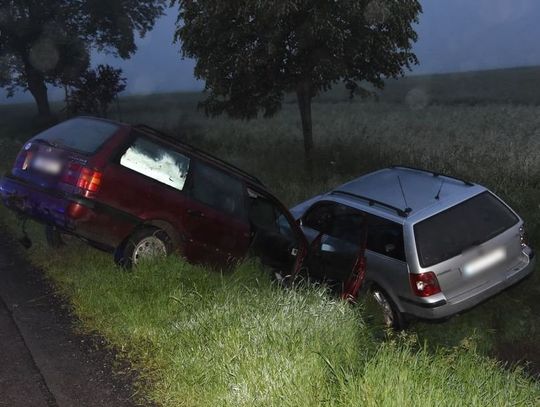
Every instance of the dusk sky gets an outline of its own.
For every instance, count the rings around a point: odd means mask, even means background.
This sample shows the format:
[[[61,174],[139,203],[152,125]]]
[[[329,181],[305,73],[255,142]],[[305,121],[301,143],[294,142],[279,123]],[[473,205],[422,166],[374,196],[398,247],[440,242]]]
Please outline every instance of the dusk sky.
[[[531,65],[540,65],[540,26],[537,22],[540,18],[540,1],[534,0],[454,0],[450,1],[422,0],[424,11],[420,18],[420,23],[417,29],[419,40],[415,46],[415,51],[421,63],[413,70],[414,74],[462,71]],[[156,25],[154,30],[138,41],[138,51],[130,60],[124,61],[116,59],[108,55],[94,55],[93,64],[106,63],[122,68],[128,80],[128,87],[126,93],[136,94],[185,90],[198,90],[202,88],[202,84],[194,79],[193,74],[194,61],[182,60],[180,56],[179,44],[172,43],[177,11],[172,8]],[[30,94],[19,94],[13,99],[5,100],[5,92],[1,93],[0,102],[31,100]],[[62,93],[52,91],[51,99],[61,97]]]

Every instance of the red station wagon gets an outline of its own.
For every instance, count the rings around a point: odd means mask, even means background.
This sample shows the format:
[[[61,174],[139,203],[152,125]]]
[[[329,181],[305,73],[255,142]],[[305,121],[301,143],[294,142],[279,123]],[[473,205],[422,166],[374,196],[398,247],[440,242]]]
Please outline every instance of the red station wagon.
[[[61,244],[61,233],[72,234],[99,248],[113,252],[117,263],[129,266],[154,255],[178,252],[192,262],[220,265],[229,264],[243,257],[249,252],[261,258],[264,263],[277,270],[288,273],[297,271],[306,252],[305,238],[289,211],[253,176],[213,156],[146,126],[134,126],[95,118],[81,117],[66,121],[35,136],[24,145],[11,171],[0,181],[0,195],[5,205],[23,215],[46,224],[48,243],[54,246]]]

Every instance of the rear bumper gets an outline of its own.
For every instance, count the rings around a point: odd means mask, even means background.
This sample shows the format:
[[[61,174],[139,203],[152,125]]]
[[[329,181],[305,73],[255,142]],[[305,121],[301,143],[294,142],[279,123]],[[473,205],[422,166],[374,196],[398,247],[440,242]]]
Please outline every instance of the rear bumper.
[[[53,225],[64,231],[78,236],[105,248],[114,248],[141,222],[136,217],[123,213],[91,199],[67,194],[60,191],[42,188],[8,175],[0,179],[0,198],[6,207],[24,216],[45,224]]]
[[[506,278],[491,285],[487,284],[483,290],[471,296],[455,301],[449,301],[443,300],[430,304],[416,303],[410,300],[404,298],[400,298],[402,307],[405,313],[423,319],[431,319],[433,320],[445,318],[467,310],[473,307],[515,284],[529,275],[534,270],[536,263],[536,257],[531,249],[529,260],[526,265],[517,272],[509,273]]]
[[[22,181],[6,176],[0,180],[0,197],[5,206],[14,211],[38,221],[49,224],[53,224],[63,229],[69,230],[74,228],[74,224],[67,215],[70,204],[74,202],[61,193],[56,193],[35,187],[31,187]]]

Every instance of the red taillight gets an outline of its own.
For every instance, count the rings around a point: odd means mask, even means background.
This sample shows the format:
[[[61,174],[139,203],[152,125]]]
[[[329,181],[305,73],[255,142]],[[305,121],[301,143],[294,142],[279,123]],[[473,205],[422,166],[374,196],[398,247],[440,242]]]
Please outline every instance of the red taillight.
[[[81,165],[77,163],[70,163],[65,170],[62,176],[62,182],[72,185],[87,191],[94,192],[98,191],[101,183],[102,173],[98,171]]]
[[[77,183],[77,186],[82,189],[93,192],[97,192],[101,183],[102,173],[85,167],[84,166],[81,170],[80,176]]]
[[[441,292],[441,290],[435,273],[431,272],[419,274],[410,274],[410,281],[412,289],[415,295],[421,297],[427,297]]]

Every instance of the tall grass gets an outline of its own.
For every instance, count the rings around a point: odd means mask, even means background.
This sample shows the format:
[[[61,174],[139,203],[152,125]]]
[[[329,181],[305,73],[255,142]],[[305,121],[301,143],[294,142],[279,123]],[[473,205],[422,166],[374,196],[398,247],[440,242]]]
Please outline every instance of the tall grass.
[[[327,295],[321,287],[305,287],[294,290],[279,289],[255,263],[242,264],[234,273],[222,274],[191,266],[173,258],[146,265],[129,274],[115,267],[110,257],[76,242],[56,253],[45,250],[38,228],[33,227],[32,234],[37,244],[28,254],[34,263],[42,267],[72,304],[81,321],[81,329],[98,331],[142,372],[142,394],[164,406],[254,406],[447,405],[539,405],[540,387],[519,369],[503,366],[489,357],[500,342],[540,341],[540,287],[538,274],[469,312],[441,324],[415,322],[408,334],[381,341],[363,321],[363,309],[349,307]],[[205,119],[195,111],[196,95],[167,95],[127,99],[120,104],[123,121],[146,123],[173,133],[257,175],[289,206],[366,172],[398,162],[445,172],[487,185],[514,207],[526,220],[532,245],[540,248],[540,108],[531,106],[430,106],[417,110],[405,105],[366,102],[320,101],[314,105],[316,145],[314,177],[305,174],[300,126],[296,105],[285,104],[282,113],[273,119],[242,122],[221,118]],[[6,170],[29,130],[16,131],[19,118],[2,114],[0,132],[4,160],[1,166]],[[13,218],[3,209],[0,216],[13,227]]]
[[[139,384],[141,403],[152,401],[163,406],[391,406],[474,406],[505,405],[536,406],[540,400],[540,386],[526,377],[520,369],[503,370],[500,364],[480,354],[473,337],[457,346],[432,351],[414,335],[396,335],[382,342],[374,338],[372,329],[363,322],[363,309],[352,307],[328,295],[322,287],[298,287],[293,290],[286,290],[276,285],[256,263],[246,262],[230,273],[217,273],[185,263],[176,258],[145,264],[130,272],[115,267],[107,255],[93,251],[76,242],[54,253],[46,249],[36,224],[30,228],[36,244],[29,252],[31,260],[42,266],[64,296],[70,298],[74,311],[81,321],[81,331],[97,331],[127,358],[140,373],[142,380]],[[3,208],[0,215],[15,227]]]

